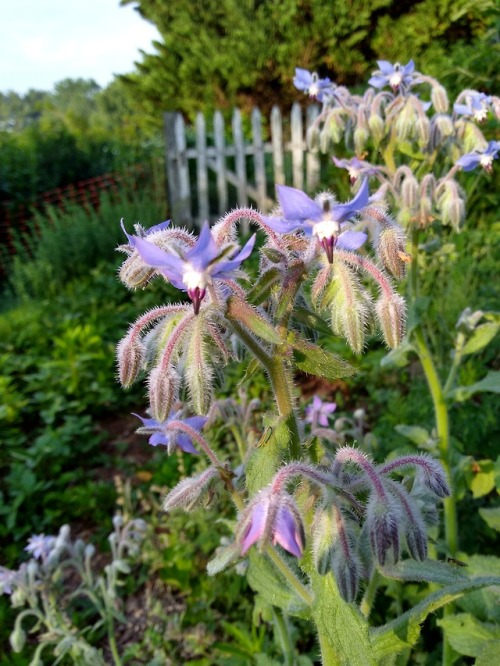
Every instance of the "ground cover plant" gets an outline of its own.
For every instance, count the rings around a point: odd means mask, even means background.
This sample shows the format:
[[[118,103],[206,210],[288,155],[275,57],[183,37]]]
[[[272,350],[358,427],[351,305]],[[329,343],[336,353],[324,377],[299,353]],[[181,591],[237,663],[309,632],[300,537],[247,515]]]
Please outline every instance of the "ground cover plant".
[[[84,569],[94,554],[84,543],[70,542],[68,530],[29,540],[30,563],[2,572],[3,585],[16,608],[31,607],[19,613],[10,639],[14,651],[23,649],[26,629],[37,635],[45,624],[37,652],[53,649],[55,657],[81,663],[165,663],[169,648],[154,630],[119,653],[114,628],[130,588],[117,598],[113,576],[129,573],[130,557],[117,551],[121,530],[136,524],[138,536],[127,552],[161,580],[191,587],[191,612],[208,588],[184,575],[198,559],[191,545],[181,545],[183,532],[196,541],[213,581],[235,580],[232,595],[254,589],[253,626],[227,623],[233,612],[249,624],[251,612],[243,602],[232,608],[226,595],[226,640],[210,647],[196,635],[202,654],[175,653],[171,663],[313,664],[440,663],[435,644],[438,628],[416,648],[423,620],[443,606],[450,610],[435,623],[444,633],[442,662],[449,665],[463,655],[489,664],[498,645],[498,561],[487,538],[483,554],[461,555],[456,503],[464,497],[485,498],[479,515],[493,530],[498,524],[497,510],[488,504],[496,488],[494,452],[486,459],[478,437],[474,451],[450,429],[450,412],[463,428],[480,427],[466,401],[484,399],[482,412],[490,411],[487,394],[498,392],[498,374],[488,348],[500,326],[498,315],[485,307],[494,294],[481,294],[481,309],[468,301],[457,315],[433,296],[434,281],[445,282],[443,264],[466,272],[470,257],[455,258],[461,243],[454,237],[465,218],[467,171],[482,167],[489,172],[500,145],[486,141],[473,116],[493,114],[499,100],[466,90],[449,113],[447,95],[438,82],[415,71],[411,62],[404,66],[381,62],[365,94],[357,96],[304,70],[297,70],[296,86],[323,103],[322,113],[309,134],[310,147],[335,148],[337,166],[348,170],[355,191],[338,202],[330,193],[314,199],[292,188],[278,187],[279,208],[269,217],[250,209],[233,211],[197,236],[169,224],[131,226],[126,215],[122,248],[127,255],[119,274],[126,286],[155,288],[161,275],[169,283],[166,303],[150,301],[148,311],[134,322],[118,347],[119,376],[125,387],[146,376],[150,409],[136,421],[160,459],[180,463],[173,472],[165,461],[159,475],[170,489],[161,504],[168,520],[150,510],[150,531],[133,516],[155,500],[121,489],[121,516],[115,518],[111,560],[94,576]],[[358,363],[370,380],[363,393],[364,406],[338,416],[339,406],[314,394],[305,412],[293,384],[301,374],[316,376],[330,387],[358,381],[353,371]],[[406,398],[389,401],[374,381],[387,372],[398,382],[424,372],[431,400],[419,386],[409,386]],[[94,607],[64,606],[83,620],[79,627],[54,616],[50,594],[65,600],[64,583],[71,602],[86,594]],[[92,330],[68,327],[62,347],[64,359],[74,343],[93,359]],[[258,266],[254,236],[237,247],[237,222],[252,220],[259,230]],[[380,416],[401,435],[395,452],[374,421],[368,428],[367,417]],[[377,332],[392,352],[362,356],[367,341]],[[247,390],[238,393],[229,373],[220,378],[222,366],[232,360],[240,364],[237,379]],[[61,572],[74,566],[87,578],[71,589]],[[490,231],[483,228],[466,249],[480,254]],[[184,520],[174,509],[192,510],[202,504],[202,509]],[[221,533],[201,528],[216,521]],[[406,404],[416,398],[423,411]],[[241,267],[247,267],[253,278],[246,280]],[[442,501],[444,533],[439,522]]]

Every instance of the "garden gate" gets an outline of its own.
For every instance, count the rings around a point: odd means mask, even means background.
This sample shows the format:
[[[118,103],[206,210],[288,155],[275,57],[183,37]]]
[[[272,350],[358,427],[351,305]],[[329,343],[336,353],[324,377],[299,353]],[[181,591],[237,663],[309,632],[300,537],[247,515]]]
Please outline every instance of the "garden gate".
[[[320,183],[320,156],[306,150],[303,111],[299,104],[294,104],[291,110],[289,122],[284,123],[280,109],[276,105],[272,108],[269,125],[270,141],[263,141],[262,116],[258,108],[254,108],[251,115],[251,139],[246,142],[243,130],[241,111],[235,108],[232,117],[232,141],[227,143],[223,116],[219,110],[215,112],[213,118],[213,130],[207,133],[207,125],[203,113],[197,113],[194,129],[193,147],[187,146],[187,136],[193,133],[193,129],[186,126],[180,113],[172,112],[165,113],[164,120],[166,143],[166,164],[170,214],[177,224],[189,226],[218,218],[234,205],[243,206],[253,204],[263,211],[267,211],[275,205],[274,184],[290,184],[297,188],[311,191]],[[310,105],[306,111],[306,129],[320,113],[317,105]]]

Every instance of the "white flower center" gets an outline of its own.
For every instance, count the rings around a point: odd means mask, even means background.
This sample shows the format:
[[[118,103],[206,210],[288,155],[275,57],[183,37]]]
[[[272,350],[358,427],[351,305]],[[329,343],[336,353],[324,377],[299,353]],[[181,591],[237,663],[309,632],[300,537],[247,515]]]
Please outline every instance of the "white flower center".
[[[402,81],[402,74],[399,72],[394,72],[390,78],[389,81],[391,87],[396,88],[400,86]]]
[[[319,93],[320,92],[319,85],[316,83],[318,82],[313,82],[310,86],[308,92],[309,96],[314,97],[316,97]]]
[[[184,271],[182,280],[188,290],[193,290],[197,288],[201,290],[206,288],[207,284],[210,284],[211,282],[210,276],[203,272],[201,272],[188,265]]]
[[[338,235],[340,232],[340,223],[330,218],[326,218],[319,222],[314,224],[313,229],[313,235],[316,235],[320,241],[324,239],[328,239]]]
[[[494,156],[485,154],[480,159],[480,163],[482,167],[487,168],[491,166],[493,162],[493,157]]]
[[[486,119],[488,113],[488,109],[487,107],[483,105],[480,110],[476,111],[473,116],[476,121],[481,122]]]

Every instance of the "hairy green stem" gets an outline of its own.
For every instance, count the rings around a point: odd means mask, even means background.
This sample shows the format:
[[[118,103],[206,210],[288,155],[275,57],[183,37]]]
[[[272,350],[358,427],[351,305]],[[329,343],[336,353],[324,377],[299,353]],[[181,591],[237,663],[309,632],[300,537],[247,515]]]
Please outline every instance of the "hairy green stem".
[[[278,552],[272,546],[266,546],[264,551],[282,574],[289,584],[297,593],[300,598],[309,606],[311,606],[314,600],[314,596],[297,578],[289,567],[284,561]]]
[[[372,609],[378,587],[379,581],[379,572],[375,569],[372,574],[360,604],[360,610],[364,617],[368,619]]]

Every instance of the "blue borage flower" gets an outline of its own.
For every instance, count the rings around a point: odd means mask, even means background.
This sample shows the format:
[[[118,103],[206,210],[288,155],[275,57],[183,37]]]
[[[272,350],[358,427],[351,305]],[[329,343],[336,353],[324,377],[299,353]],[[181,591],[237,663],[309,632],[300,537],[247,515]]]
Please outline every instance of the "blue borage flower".
[[[381,60],[377,62],[380,71],[376,71],[369,80],[368,84],[376,88],[382,88],[388,85],[392,88],[393,92],[397,92],[410,87],[414,77],[414,72],[415,66],[412,59],[405,66],[398,63],[392,64],[387,61]]]
[[[492,103],[492,98],[484,93],[473,91],[470,94],[466,96],[466,103],[464,104],[455,103],[453,108],[456,114],[471,118],[476,121],[481,122],[486,119]]]
[[[367,162],[361,160],[356,157],[353,157],[349,159],[339,159],[333,156],[332,159],[334,163],[338,168],[342,168],[347,170],[349,177],[350,183],[353,184],[362,176],[370,176],[377,173],[377,169]]]
[[[304,531],[300,515],[291,497],[285,493],[273,494],[267,489],[260,493],[248,508],[241,522],[242,533],[241,538],[241,552],[243,556],[252,545],[258,542],[264,543],[267,539],[273,544],[278,544],[297,558],[302,556],[305,540]]]
[[[122,227],[132,247],[136,249],[143,261],[148,265],[156,269],[177,288],[186,291],[193,303],[195,314],[199,312],[201,302],[205,296],[207,286],[212,285],[214,279],[224,280],[236,277],[241,264],[251,253],[255,243],[255,235],[251,237],[242,250],[231,258],[227,258],[234,250],[234,246],[218,247],[211,233],[208,222],[203,225],[197,243],[183,255],[163,250],[153,243],[147,240],[147,236],[154,230],[158,231],[163,225],[158,225],[149,230],[144,238],[127,234],[122,221]]]
[[[187,433],[180,430],[178,426],[182,426],[184,424],[197,433],[199,433],[207,421],[207,417],[199,416],[195,416],[181,419],[181,411],[172,411],[165,421],[160,422],[153,418],[144,418],[137,414],[132,414],[142,421],[143,425],[136,430],[141,434],[150,434],[149,443],[153,446],[163,445],[167,447],[169,455],[177,445],[184,452],[197,454],[200,452],[193,446],[191,437]]]
[[[34,535],[29,538],[28,543],[24,550],[31,554],[36,559],[46,558],[54,548],[57,539],[53,536],[46,536],[43,534],[38,535]]]
[[[479,166],[483,167],[489,174],[492,170],[493,159],[496,159],[497,155],[500,150],[500,141],[490,141],[484,151],[474,151],[463,156],[457,160],[456,165],[461,167],[465,171],[470,171]]]
[[[293,78],[293,82],[296,88],[321,102],[323,102],[328,97],[332,96],[335,86],[328,78],[320,79],[315,71],[312,73],[305,69],[299,68],[295,68],[295,77]]]
[[[336,410],[337,406],[335,402],[324,402],[316,395],[315,395],[311,404],[305,409],[305,418],[306,422],[316,425],[318,424],[324,427],[328,427],[328,417]]]
[[[308,236],[316,236],[325,250],[329,263],[333,263],[333,251],[336,246],[343,249],[356,250],[364,243],[367,237],[365,233],[345,230],[345,222],[367,206],[369,202],[368,181],[364,179],[357,194],[351,201],[341,204],[336,203],[332,195],[319,195],[314,201],[298,189],[281,185],[277,186],[278,198],[283,217],[263,217],[265,223],[273,230],[279,233],[290,233],[297,230],[301,230]]]

